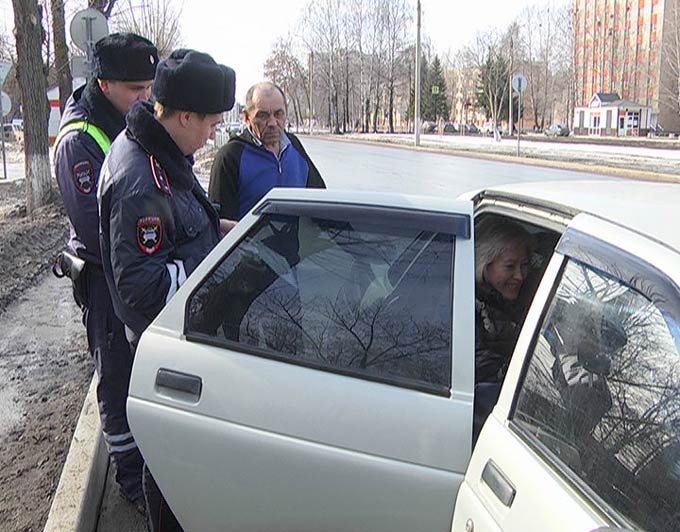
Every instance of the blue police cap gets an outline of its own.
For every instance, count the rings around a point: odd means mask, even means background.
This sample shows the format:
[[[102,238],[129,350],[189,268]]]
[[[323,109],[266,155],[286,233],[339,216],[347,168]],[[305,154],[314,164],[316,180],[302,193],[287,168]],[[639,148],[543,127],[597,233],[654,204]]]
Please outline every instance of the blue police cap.
[[[163,61],[158,65],[152,91],[156,101],[171,109],[209,114],[224,112],[232,108],[235,102],[235,72],[229,67],[216,63],[210,55],[186,48],[173,51],[169,58]]]
[[[154,78],[158,62],[158,52],[152,42],[138,35],[131,33],[114,33],[98,41],[95,45],[94,58],[95,76],[99,79],[119,81],[150,81]]]

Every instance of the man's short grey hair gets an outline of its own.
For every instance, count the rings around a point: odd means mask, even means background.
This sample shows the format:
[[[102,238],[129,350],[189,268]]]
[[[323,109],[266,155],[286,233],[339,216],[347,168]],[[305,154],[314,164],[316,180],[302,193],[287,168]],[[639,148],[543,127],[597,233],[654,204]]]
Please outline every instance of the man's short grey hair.
[[[266,81],[257,83],[249,88],[246,94],[245,101],[245,110],[250,113],[253,108],[253,98],[255,90],[260,89],[258,90],[269,91],[275,90],[280,93],[283,99],[284,103],[284,108],[287,112],[287,100],[284,92],[280,86],[272,82]]]
[[[532,240],[530,234],[519,224],[505,218],[489,216],[483,218],[475,226],[475,282],[480,285],[484,280],[484,271],[487,266],[505,252],[524,246],[529,257],[532,251]]]

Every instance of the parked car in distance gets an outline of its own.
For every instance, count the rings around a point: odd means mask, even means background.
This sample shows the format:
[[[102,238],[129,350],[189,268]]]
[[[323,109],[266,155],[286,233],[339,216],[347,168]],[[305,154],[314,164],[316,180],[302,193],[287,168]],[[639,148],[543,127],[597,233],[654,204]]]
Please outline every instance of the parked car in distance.
[[[605,180],[525,183],[473,191],[456,199],[342,190],[273,189],[218,245],[190,276],[142,336],[135,358],[127,403],[130,426],[146,462],[186,532],[234,530],[439,531],[509,531],[680,530],[680,233],[676,230],[680,188],[674,184]],[[520,224],[530,236],[532,252],[522,278],[520,330],[496,405],[473,444],[475,399],[480,390],[475,381],[475,228],[485,221]]]
[[[449,122],[445,122],[443,130],[444,134],[453,134],[458,133],[458,130],[454,123]]]
[[[23,129],[22,124],[18,124],[13,122],[14,123],[6,123],[2,125],[2,129],[5,142],[16,142],[23,143]]]
[[[421,125],[421,132],[424,133],[436,133],[437,131],[437,123],[433,121],[423,121]]]
[[[570,133],[569,127],[564,124],[555,123],[550,126],[544,130],[545,135],[551,137],[557,137],[568,136]]]
[[[488,121],[483,124],[481,128],[478,128],[482,135],[493,135],[494,128],[494,124],[492,121]],[[502,126],[500,125],[496,125],[496,129],[500,135],[501,133],[502,135]]]
[[[465,124],[465,133],[468,134],[479,134],[480,131],[478,127],[473,123],[469,123]]]

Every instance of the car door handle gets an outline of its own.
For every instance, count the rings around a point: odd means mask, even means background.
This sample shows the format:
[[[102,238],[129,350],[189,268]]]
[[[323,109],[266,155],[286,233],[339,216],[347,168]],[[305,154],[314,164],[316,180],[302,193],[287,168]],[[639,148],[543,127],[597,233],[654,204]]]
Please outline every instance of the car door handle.
[[[496,464],[492,460],[488,460],[483,470],[481,478],[483,482],[487,484],[490,489],[494,493],[501,503],[507,507],[511,507],[516,494],[516,489]]]
[[[187,394],[192,398],[196,400],[200,399],[202,388],[202,380],[200,377],[163,368],[159,368],[157,374],[155,383],[157,387]]]

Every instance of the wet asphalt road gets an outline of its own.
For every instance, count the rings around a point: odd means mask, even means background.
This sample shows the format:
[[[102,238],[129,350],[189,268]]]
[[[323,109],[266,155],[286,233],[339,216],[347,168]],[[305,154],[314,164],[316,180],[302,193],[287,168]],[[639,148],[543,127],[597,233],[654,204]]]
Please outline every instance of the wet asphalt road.
[[[300,135],[303,145],[319,170],[329,188],[346,188],[359,190],[431,195],[447,194],[453,198],[466,191],[505,183],[571,179],[613,179],[599,174],[548,168],[470,158],[393,146],[329,140]],[[207,176],[200,180],[207,188]]]

